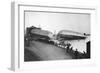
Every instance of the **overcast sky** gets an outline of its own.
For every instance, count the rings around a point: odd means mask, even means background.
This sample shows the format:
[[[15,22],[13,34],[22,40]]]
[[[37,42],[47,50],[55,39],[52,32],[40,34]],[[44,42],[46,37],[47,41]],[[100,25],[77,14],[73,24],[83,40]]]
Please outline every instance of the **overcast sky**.
[[[57,34],[60,30],[68,30],[77,31],[77,32],[90,34],[90,15],[88,14],[82,14],[68,13],[57,13],[43,12],[25,12],[25,29],[27,27],[34,26],[39,27],[39,26],[44,30],[48,30],[54,33],[56,31]]]

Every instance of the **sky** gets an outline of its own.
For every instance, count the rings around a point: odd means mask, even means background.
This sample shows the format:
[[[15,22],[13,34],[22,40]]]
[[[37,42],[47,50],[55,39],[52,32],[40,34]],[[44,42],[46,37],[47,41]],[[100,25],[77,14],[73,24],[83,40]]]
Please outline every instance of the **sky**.
[[[36,12],[32,11],[34,12],[25,12],[25,28],[28,27],[33,26],[40,27],[44,30],[48,30],[52,32],[53,34],[54,32],[57,33],[61,30],[70,30],[82,33],[85,33],[90,34],[90,15],[89,14],[85,14],[71,13],[61,13],[47,12]]]

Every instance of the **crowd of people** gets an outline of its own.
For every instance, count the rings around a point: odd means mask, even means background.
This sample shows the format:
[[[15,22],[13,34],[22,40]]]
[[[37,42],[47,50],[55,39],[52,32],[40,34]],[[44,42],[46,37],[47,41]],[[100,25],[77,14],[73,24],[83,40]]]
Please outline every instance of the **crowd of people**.
[[[85,51],[81,52],[79,52],[77,48],[74,50],[72,45],[69,43],[66,44],[62,43],[58,45],[57,46],[65,50],[65,52],[71,55],[73,59],[82,59],[87,58],[87,53]]]

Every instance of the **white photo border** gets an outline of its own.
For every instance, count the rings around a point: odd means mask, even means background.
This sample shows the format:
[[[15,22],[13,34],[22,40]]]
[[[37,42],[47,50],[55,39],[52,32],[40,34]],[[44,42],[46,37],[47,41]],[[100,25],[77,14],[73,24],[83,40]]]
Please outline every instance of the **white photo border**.
[[[63,7],[57,6],[46,6],[38,5],[34,5],[30,3],[29,4],[21,3],[13,2],[15,3],[12,3],[12,29],[13,33],[12,31],[12,38],[13,36],[12,41],[13,39],[12,43],[12,47],[11,51],[12,55],[11,62],[11,69],[15,71],[24,70],[39,69],[51,68],[60,67],[67,67],[80,66],[95,65],[96,63],[96,50],[97,48],[93,45],[95,44],[94,41],[94,35],[91,35],[91,59],[85,59],[73,60],[75,59],[70,60],[66,60],[52,61],[45,61],[33,62],[35,61],[31,62],[24,62],[24,37],[25,17],[24,18],[25,14],[25,11],[43,11],[63,13],[68,13],[66,12],[73,13],[79,13],[83,14],[81,13],[85,14],[83,13],[87,14],[87,13],[91,15],[91,34],[95,34],[95,32],[93,30],[95,26],[96,22],[96,9],[95,7],[91,7],[85,6],[87,7],[82,6],[76,7],[78,6],[72,6],[74,5],[70,6]]]

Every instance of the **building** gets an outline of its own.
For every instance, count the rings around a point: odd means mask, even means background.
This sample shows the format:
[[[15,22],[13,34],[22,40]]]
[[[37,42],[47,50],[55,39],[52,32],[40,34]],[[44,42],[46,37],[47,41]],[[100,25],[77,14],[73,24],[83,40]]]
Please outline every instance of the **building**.
[[[40,29],[42,28],[36,28],[38,27],[30,26],[32,27],[28,27],[26,30],[26,34],[28,37],[32,37],[30,38],[34,40],[41,39],[50,39],[53,35],[50,31],[44,30]]]

